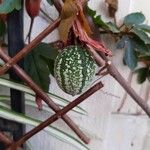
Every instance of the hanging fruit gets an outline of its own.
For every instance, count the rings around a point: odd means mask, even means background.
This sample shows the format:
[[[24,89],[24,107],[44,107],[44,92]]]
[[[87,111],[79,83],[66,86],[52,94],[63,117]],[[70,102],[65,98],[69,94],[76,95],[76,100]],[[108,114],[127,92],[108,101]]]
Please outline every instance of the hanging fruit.
[[[26,10],[31,19],[31,21],[29,31],[27,36],[28,40],[28,43],[30,43],[31,34],[34,21],[34,18],[38,16],[39,15],[40,9],[41,0],[26,0],[25,3]]]
[[[63,50],[57,57],[55,61],[54,72],[54,74],[58,84],[62,90],[69,94],[73,95],[73,96],[81,93],[86,90],[88,86],[89,86],[95,74],[96,65],[95,62],[89,53],[86,49],[79,46],[75,46],[69,46],[64,49]]]
[[[34,18],[38,16],[40,11],[40,6],[41,0],[26,0],[25,2],[26,10],[28,14],[30,17],[30,18]]]

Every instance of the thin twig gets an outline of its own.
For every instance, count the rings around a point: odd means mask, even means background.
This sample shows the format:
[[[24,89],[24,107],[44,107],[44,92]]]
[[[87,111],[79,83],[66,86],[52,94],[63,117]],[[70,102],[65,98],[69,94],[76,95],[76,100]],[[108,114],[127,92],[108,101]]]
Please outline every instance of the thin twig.
[[[59,13],[60,14],[62,10],[62,6],[61,5],[60,0],[52,0],[53,3],[56,9]]]
[[[16,56],[15,56],[8,61],[4,66],[0,68],[0,75],[2,75],[15,64],[28,54],[33,48],[39,44],[39,41],[40,43],[42,39],[43,39],[49,34],[56,28],[57,28],[60,22],[60,18],[57,19],[43,31],[32,41],[31,42],[31,43],[25,46],[21,51],[16,54]]]
[[[49,16],[41,7],[40,9],[41,13],[45,16],[47,17],[45,18],[47,18],[52,22],[54,22],[54,19]]]
[[[125,91],[123,98],[122,98],[120,106],[118,107],[117,112],[120,112],[124,105],[128,95],[129,94]],[[127,81],[131,87],[132,77],[133,77],[133,73],[134,72],[130,71]]]
[[[75,107],[79,104],[85,100],[90,96],[103,87],[103,84],[100,82],[98,83],[88,90],[83,94],[77,98],[73,101],[71,102],[61,110],[55,114],[50,117],[50,118],[43,122],[39,125],[33,129],[29,132],[27,133],[17,141],[10,146],[10,148],[14,148],[18,146],[19,146],[25,142],[31,137],[33,136],[44,128],[46,127],[60,118],[65,114]]]
[[[115,66],[111,63],[112,64],[109,64],[107,68],[110,75],[115,79],[117,80],[115,81],[119,81],[118,82],[127,92],[133,99],[146,113],[150,118],[150,108],[148,104],[144,102],[144,101],[134,90],[130,85],[128,82],[127,84],[127,82],[119,72]],[[94,56],[97,60],[98,64],[99,65],[101,66],[102,65],[101,62],[101,58],[100,59],[99,61],[99,57],[101,57],[106,61],[107,62],[111,61],[102,53],[100,52],[97,53],[95,53]]]
[[[145,103],[148,103],[149,98],[150,94],[150,82],[147,82],[147,83],[144,96],[143,96]],[[142,95],[143,89],[143,85],[141,85],[140,95]],[[142,114],[142,110],[137,110],[138,115],[139,114]],[[137,107],[137,109],[138,109],[138,108]]]
[[[27,38],[28,40],[28,45],[30,43],[31,39],[31,35],[34,22],[34,18],[35,17],[31,18],[29,30],[25,40],[25,42]]]
[[[119,115],[130,116],[146,116],[146,114],[141,114],[135,113],[123,112],[112,112],[111,114],[115,115]]]
[[[23,69],[22,69],[17,65],[13,65],[13,68],[16,73],[18,76],[19,77],[25,82],[26,82],[29,87],[45,102],[50,108],[52,108],[53,111],[58,112],[60,110],[61,110],[58,105],[54,103],[52,99],[46,94],[43,91],[37,84],[33,82],[31,78],[25,73]],[[81,140],[87,144],[89,143],[89,139],[79,128],[67,115],[63,115],[65,116],[62,116],[62,118],[67,124],[78,136]],[[9,59],[10,61],[10,57],[8,56],[0,49],[0,56],[6,63]]]

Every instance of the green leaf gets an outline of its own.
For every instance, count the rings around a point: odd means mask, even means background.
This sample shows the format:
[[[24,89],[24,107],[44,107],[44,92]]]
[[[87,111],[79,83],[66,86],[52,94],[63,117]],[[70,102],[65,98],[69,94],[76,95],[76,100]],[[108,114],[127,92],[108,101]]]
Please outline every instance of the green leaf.
[[[6,27],[5,22],[4,22],[0,20],[0,37],[4,35],[6,31]]]
[[[91,16],[91,17],[95,17],[96,13],[96,11],[91,9],[91,8],[87,6],[86,9],[87,14]]]
[[[150,49],[147,44],[144,43],[144,41],[138,38],[134,37],[135,38],[132,38],[133,43],[134,41],[135,47],[135,51],[139,52],[140,54],[144,54],[150,51]]]
[[[124,24],[127,26],[132,26],[143,23],[145,21],[145,17],[142,13],[138,12],[134,13],[132,13],[128,15],[124,18]]]
[[[54,68],[50,67],[50,63],[48,62],[50,59],[50,62],[56,58],[57,54],[58,53],[56,49],[52,48],[49,44],[43,43],[41,43],[33,49],[25,58],[25,69],[30,76],[33,80],[36,83],[45,91],[47,92],[49,88],[50,80],[49,76],[50,72],[53,72],[53,69]],[[47,60],[46,62],[44,59],[44,57]],[[50,70],[51,68],[52,70]]]
[[[50,73],[50,74],[54,76],[54,63],[55,61],[51,59],[45,58],[47,57],[42,57],[44,61],[45,61],[48,66]]]
[[[96,16],[96,11],[93,10],[87,6],[87,9],[86,10],[88,15],[92,17],[94,24],[101,28],[105,30],[108,30],[114,33],[116,33],[120,32],[116,25],[114,23],[110,22],[106,23],[108,22],[103,21],[100,15]]]
[[[88,15],[92,17],[93,21],[95,24],[96,25],[104,29],[108,29],[109,28],[107,24],[108,23],[105,23],[102,19],[100,15],[96,16],[96,11],[92,10],[91,8],[87,6],[86,11]]]
[[[150,44],[150,37],[142,30],[135,27],[131,30],[131,31],[137,35],[142,41],[144,41],[145,44]]]
[[[26,149],[29,150],[33,150],[33,148],[31,142],[27,141],[26,144]]]
[[[128,37],[127,36],[123,36],[122,38],[117,41],[116,46],[117,49],[123,49],[125,46],[125,42],[128,41]]]
[[[26,124],[34,126],[38,126],[41,122],[40,120],[34,119],[30,117],[20,113],[17,113],[6,108],[2,106],[0,106],[0,116],[3,118],[11,120],[24,124]],[[56,128],[52,126],[47,126],[44,130],[51,135],[59,139],[60,140],[70,144],[78,148],[79,149],[84,150],[88,150],[88,147],[77,139],[69,134]]]
[[[100,15],[98,16],[97,16],[94,18],[93,19],[95,24],[100,27],[104,29],[107,29],[108,31],[109,28],[107,24],[108,23],[105,23],[102,19]]]
[[[138,73],[137,78],[138,83],[141,84],[146,80],[148,73],[148,68],[146,67],[138,69],[134,72]]]
[[[35,102],[35,98],[34,96],[32,100],[31,98],[32,97],[26,94],[25,95],[25,105],[28,106],[33,107],[31,108],[37,109],[37,104]],[[10,108],[10,96],[4,95],[0,95],[0,105],[5,107]],[[51,112],[52,114],[52,110],[44,103],[43,102],[42,111],[44,111]]]
[[[120,32],[118,28],[114,23],[110,22],[107,23],[107,24],[109,28],[109,30],[113,32],[114,33],[119,33]]]
[[[35,96],[34,90],[33,92],[29,87],[28,87],[22,84],[18,83],[17,82],[2,78],[1,76],[0,78],[0,84],[1,86],[5,86],[9,88],[15,89],[26,93],[29,94],[27,99],[31,99],[29,100],[34,101],[35,99],[34,95]],[[52,93],[46,93],[55,103],[62,107],[66,106],[69,102],[70,104],[70,101],[59,96]],[[87,112],[82,108],[78,106],[72,109],[74,110],[72,111],[76,112],[80,114],[87,115]],[[26,97],[26,94],[25,95]]]
[[[144,24],[140,24],[142,25],[136,25],[135,27],[140,29],[146,32],[150,33],[150,25]]]
[[[35,97],[29,94],[26,94],[25,92],[25,105],[27,106],[34,107],[32,108],[37,109],[37,104],[35,102]],[[10,108],[9,104],[8,106],[8,101],[10,104],[10,96],[6,95],[0,95],[0,105],[2,106],[6,106],[4,107]],[[82,115],[87,115],[87,112],[81,108],[79,107],[74,109],[73,110],[73,111]],[[43,104],[42,111],[52,112],[50,113],[54,112],[48,107],[46,103],[41,103]],[[62,109],[64,107],[59,103],[60,108]]]
[[[137,57],[134,50],[135,46],[133,41],[131,41],[133,40],[128,38],[128,40],[126,40],[125,45],[125,51],[124,58],[123,59],[126,65],[128,65],[128,66],[131,70],[135,69],[135,68],[137,65]]]
[[[12,12],[15,8],[17,10],[21,9],[21,0],[3,0],[2,4],[0,4],[0,13],[9,13]]]

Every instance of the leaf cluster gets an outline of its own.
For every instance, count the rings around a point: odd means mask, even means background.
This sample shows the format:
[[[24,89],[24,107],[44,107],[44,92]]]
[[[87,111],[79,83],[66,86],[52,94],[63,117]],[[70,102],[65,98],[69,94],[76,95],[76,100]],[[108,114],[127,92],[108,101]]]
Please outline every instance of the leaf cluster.
[[[150,31],[150,26],[144,23],[145,19],[145,16],[140,12],[131,13],[125,17],[123,23],[121,27],[117,27],[117,25],[111,22],[105,22],[100,15],[96,15],[96,11],[93,10],[88,7],[87,8],[87,14],[91,16],[94,23],[99,29],[99,33],[111,34],[117,39],[116,44],[116,49],[123,49],[124,51],[123,61],[125,65],[127,65],[130,69],[136,73],[138,73],[138,81],[139,83],[143,83],[146,79],[150,80],[150,35],[149,37]],[[138,68],[138,63],[142,63],[144,67],[140,68]]]
[[[49,44],[45,43],[40,43],[34,48],[32,50],[25,58],[25,69],[27,73],[28,73],[35,83],[37,83],[44,91],[48,92],[49,88],[50,80],[49,75],[54,73],[54,61],[58,53],[58,51],[53,47]]]

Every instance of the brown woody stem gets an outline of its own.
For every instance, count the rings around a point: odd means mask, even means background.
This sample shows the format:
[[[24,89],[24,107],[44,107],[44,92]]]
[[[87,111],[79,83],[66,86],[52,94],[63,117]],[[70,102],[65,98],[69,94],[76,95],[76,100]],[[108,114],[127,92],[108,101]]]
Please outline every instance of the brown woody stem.
[[[61,4],[59,0],[52,0],[53,3],[55,7],[59,13],[60,15],[62,8]]]
[[[148,104],[140,97],[130,85],[122,76],[118,71],[114,65],[112,64],[108,66],[108,70],[110,75],[115,78],[118,82],[127,92],[133,99],[146,113],[150,118],[150,108]]]
[[[29,87],[47,104],[50,108],[52,108],[53,111],[57,112],[61,110],[58,105],[54,103],[50,97],[44,92],[43,91],[38,85],[34,83],[30,77],[25,73],[23,69],[22,69],[17,65],[13,65],[13,68],[16,73],[22,80],[26,82]],[[67,124],[78,136],[83,142],[87,144],[89,143],[89,139],[79,128],[67,115],[63,115],[65,116],[62,116],[62,118]],[[10,59],[9,55],[8,57],[0,48],[0,57],[6,62],[8,62]]]
[[[0,132],[0,142],[4,143],[6,146],[12,144],[12,140],[9,139],[11,138],[9,138],[2,132]]]
[[[98,83],[88,90],[83,94],[77,98],[73,101],[71,102],[61,110],[57,112],[57,113],[53,115],[45,121],[43,122],[39,125],[33,129],[29,132],[27,133],[17,141],[10,146],[11,149],[12,147],[12,149],[18,146],[19,146],[29,139],[29,138],[33,136],[44,128],[46,127],[60,118],[72,109],[85,100],[90,96],[103,87],[103,84],[100,82]]]
[[[8,150],[13,150],[5,147],[7,147],[10,146],[13,142],[9,137],[2,132],[0,132],[0,142],[1,142],[6,146],[4,147]],[[22,148],[17,146],[15,149],[16,150],[22,150]]]
[[[115,66],[111,63],[107,65],[107,68],[110,75],[118,81],[118,82],[133,99],[146,113],[150,118],[150,108],[148,104],[146,103],[145,102],[135,91],[128,83],[119,72]],[[94,52],[93,55],[96,60],[96,61],[100,67],[102,64],[101,58],[103,58],[106,63],[111,61],[102,53],[100,51],[99,54],[96,52]]]
[[[19,61],[26,55],[36,46],[40,43],[38,42],[41,42],[42,38],[43,39],[49,34],[56,28],[57,28],[60,22],[60,18],[59,18],[56,20],[43,31],[32,41],[31,42],[31,43],[24,47],[20,52],[15,55],[17,56],[15,56],[8,61],[4,66],[0,68],[0,75],[2,75],[15,64]]]

